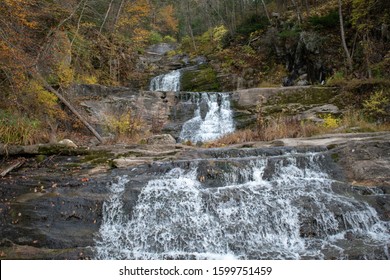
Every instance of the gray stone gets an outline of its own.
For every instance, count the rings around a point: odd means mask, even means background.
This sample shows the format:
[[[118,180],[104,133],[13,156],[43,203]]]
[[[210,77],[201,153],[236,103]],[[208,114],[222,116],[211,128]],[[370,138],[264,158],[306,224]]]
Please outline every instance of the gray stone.
[[[118,168],[125,168],[139,165],[148,164],[149,164],[153,161],[149,160],[133,158],[120,158],[118,159],[114,159],[113,161],[113,165]]]
[[[23,167],[2,180],[0,186],[2,197],[0,216],[1,221],[0,234],[1,259],[64,259],[95,258],[92,251],[102,220],[103,203],[113,196],[108,186],[126,174],[130,182],[126,184],[122,195],[124,213],[132,213],[143,187],[151,180],[158,179],[172,169],[179,167],[187,171],[196,158],[199,162],[197,177],[205,188],[219,187],[226,178],[225,173],[246,168],[258,156],[270,158],[268,166],[264,171],[264,179],[271,177],[277,162],[272,159],[288,154],[321,153],[324,159],[323,166],[333,181],[332,188],[334,192],[347,193],[348,198],[354,198],[370,205],[377,211],[381,220],[390,221],[390,133],[340,134],[309,138],[274,141],[271,145],[286,146],[266,148],[267,143],[257,143],[261,148],[242,148],[204,149],[192,147],[176,156],[177,160],[154,161],[157,152],[152,153],[148,150],[141,151],[145,146],[104,147],[105,151],[120,168],[95,167],[88,164],[71,167],[71,164],[81,164],[85,158],[81,155],[57,156],[39,164],[32,158],[27,161]],[[349,232],[345,240],[351,245],[347,257],[354,258],[385,259],[387,247],[378,251],[373,249],[371,255],[365,255],[358,238]],[[319,238],[315,234],[311,217],[303,217],[300,233],[303,237]],[[115,149],[123,149],[123,153],[134,153],[133,157],[118,158]],[[310,201],[301,200],[296,203],[310,207]],[[332,258],[333,254],[325,251],[325,258]],[[335,213],[341,214],[338,205],[334,205]],[[298,155],[297,162],[305,159]],[[226,202],[233,198],[226,196]],[[150,153],[149,159],[145,154]]]
[[[173,50],[176,49],[177,46],[175,44],[163,43],[158,43],[160,44],[156,44],[149,46],[146,50],[146,52],[153,54],[160,55],[160,56],[164,55],[168,52]]]
[[[330,104],[326,104],[324,105],[315,107],[308,110],[299,115],[299,119],[310,120],[316,122],[323,122],[323,119],[318,116],[320,115],[327,115],[325,114],[337,115],[341,114],[341,113],[338,107],[334,105]]]
[[[146,143],[150,145],[172,145],[176,144],[176,140],[169,134],[162,134],[160,135],[154,135],[146,139]]]
[[[75,148],[79,147],[71,140],[69,139],[64,139],[60,141],[59,140],[58,144],[71,148]]]

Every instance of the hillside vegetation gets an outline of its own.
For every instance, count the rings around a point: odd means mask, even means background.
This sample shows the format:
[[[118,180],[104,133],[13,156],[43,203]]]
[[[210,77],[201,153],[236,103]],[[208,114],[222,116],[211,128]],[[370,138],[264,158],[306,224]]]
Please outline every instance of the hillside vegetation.
[[[52,141],[72,133],[86,133],[82,125],[46,86],[43,80],[60,93],[64,93],[74,84],[100,84],[110,86],[126,86],[143,89],[154,71],[140,67],[139,60],[149,45],[163,42],[177,43],[179,47],[167,55],[171,56],[187,54],[192,57],[206,56],[208,63],[202,74],[204,80],[212,79],[213,90],[231,90],[239,88],[303,85],[326,85],[342,87],[356,110],[368,120],[382,125],[389,122],[390,37],[390,2],[386,0],[258,0],[252,1],[240,0],[68,0],[2,0],[0,7],[0,142],[7,144],[29,144]]]

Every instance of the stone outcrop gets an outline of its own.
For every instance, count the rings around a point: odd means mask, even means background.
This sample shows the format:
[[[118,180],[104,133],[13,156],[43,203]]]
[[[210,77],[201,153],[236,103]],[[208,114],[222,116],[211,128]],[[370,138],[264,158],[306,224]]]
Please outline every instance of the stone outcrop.
[[[183,123],[193,117],[197,106],[194,102],[197,96],[189,92],[164,92],[136,91],[123,87],[108,87],[97,85],[76,85],[68,96],[75,104],[79,104],[79,110],[83,112],[90,123],[97,127],[99,132],[108,136],[105,128],[110,117],[117,116],[131,112],[132,115],[141,119],[146,130],[171,134],[176,140],[179,136]],[[245,128],[254,124],[259,110],[266,116],[272,116],[280,114],[295,116],[300,119],[308,119],[316,121],[322,121],[319,117],[328,114],[339,115],[343,106],[339,89],[324,87],[281,87],[279,88],[256,88],[236,91],[231,93],[231,104],[237,129]]]
[[[176,140],[169,134],[162,134],[160,135],[154,135],[146,139],[146,143],[150,145],[172,145],[176,144]]]
[[[256,142],[220,149],[203,149],[179,145],[158,145],[104,146],[87,149],[77,154],[66,153],[44,154],[26,157],[26,161],[23,166],[0,179],[0,191],[2,195],[0,203],[0,259],[82,259],[94,257],[93,247],[102,219],[102,206],[109,194],[108,184],[116,181],[118,176],[127,175],[133,179],[130,187],[126,189],[124,208],[130,213],[136,202],[141,189],[150,180],[158,177],[175,167],[188,168],[194,160],[202,159],[198,169],[198,178],[206,187],[216,187],[223,178],[224,170],[243,167],[246,160],[236,161],[231,159],[242,157],[263,155],[277,156],[290,151],[301,152],[324,152],[333,162],[333,169],[328,171],[332,178],[350,185],[350,191],[352,195],[374,207],[383,220],[390,221],[390,133],[375,133],[373,134],[344,134],[302,139],[281,139],[285,147],[272,147],[273,143]],[[360,258],[358,250],[353,258]],[[230,159],[228,163],[224,158]]]
[[[325,114],[333,114],[337,115],[340,113],[337,105],[341,106],[339,100],[341,94],[338,88],[297,86],[295,87],[266,88],[257,88],[234,91],[232,95],[232,107],[234,111],[237,128],[242,128],[253,125],[256,120],[256,114],[261,111],[264,117],[271,117],[280,114],[297,117],[299,119],[306,119],[320,121],[318,116]]]

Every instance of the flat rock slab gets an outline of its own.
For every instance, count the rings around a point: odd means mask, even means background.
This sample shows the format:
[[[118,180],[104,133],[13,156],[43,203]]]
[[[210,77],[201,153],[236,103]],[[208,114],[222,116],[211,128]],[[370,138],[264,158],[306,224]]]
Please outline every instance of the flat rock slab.
[[[127,158],[126,158],[121,158],[113,160],[113,165],[117,168],[125,168],[139,165],[148,164],[152,163],[152,160],[148,159]]]
[[[22,152],[31,151],[30,156],[26,156],[26,162],[20,167],[11,171],[5,176],[0,178],[0,259],[64,259],[93,258],[93,253],[90,249],[95,243],[96,234],[99,230],[102,220],[103,203],[109,198],[110,192],[109,186],[123,175],[127,175],[131,181],[126,189],[124,196],[124,206],[129,213],[137,202],[140,192],[150,180],[157,179],[173,169],[179,167],[185,169],[196,161],[199,163],[198,178],[206,187],[218,187],[228,167],[245,167],[245,157],[274,156],[284,155],[290,151],[323,153],[336,168],[332,177],[337,182],[341,180],[352,188],[357,188],[362,197],[376,209],[383,219],[390,220],[390,132],[382,133],[363,133],[327,135],[309,138],[291,139],[282,139],[271,142],[253,142],[221,148],[208,149],[181,145],[121,145],[59,150],[59,154],[46,155],[43,160],[39,160],[39,148],[21,147],[14,149]],[[2,163],[6,165],[20,156],[5,157]],[[379,190],[381,195],[375,195]]]

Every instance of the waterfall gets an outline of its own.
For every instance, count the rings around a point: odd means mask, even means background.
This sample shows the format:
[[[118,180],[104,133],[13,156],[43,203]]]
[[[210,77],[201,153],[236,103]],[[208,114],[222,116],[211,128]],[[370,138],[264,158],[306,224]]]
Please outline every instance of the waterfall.
[[[180,89],[180,83],[181,71],[179,70],[175,70],[166,74],[160,75],[156,77],[153,78],[150,83],[150,91],[179,91]]]
[[[341,183],[332,179],[326,171],[329,158],[321,153],[317,153],[287,153],[275,156],[268,156],[214,159],[206,169],[208,173],[214,165],[222,166],[225,172],[219,174],[218,187],[207,187],[207,181],[210,175],[205,176],[200,173],[200,166],[206,163],[204,159],[183,167],[173,167],[168,173],[150,181],[141,190],[136,204],[130,213],[126,213],[124,209],[125,190],[131,187],[131,176],[120,176],[118,181],[110,185],[111,193],[110,199],[104,203],[103,220],[96,243],[96,259],[343,259],[354,258],[357,252],[368,259],[380,255],[382,259],[388,257],[388,247],[390,243],[390,222],[381,221],[374,209],[365,202],[360,201],[342,191],[337,191]]]
[[[199,93],[200,98],[197,98],[197,106],[193,118],[184,123],[179,137],[179,141],[184,141],[188,140],[194,143],[214,140],[226,134],[233,132],[235,130],[232,111],[230,107],[230,97],[228,93]],[[202,118],[201,109],[202,106],[206,106],[206,113]]]

